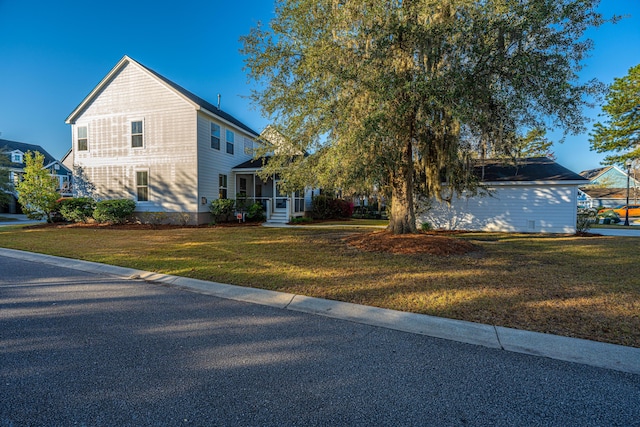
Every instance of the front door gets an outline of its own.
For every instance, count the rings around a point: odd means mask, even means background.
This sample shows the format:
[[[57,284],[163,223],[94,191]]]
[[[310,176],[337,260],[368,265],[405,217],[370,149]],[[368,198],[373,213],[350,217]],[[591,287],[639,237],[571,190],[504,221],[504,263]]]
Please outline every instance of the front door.
[[[275,200],[274,207],[274,211],[279,212],[287,212],[287,198],[288,200],[287,194],[280,191],[279,180],[274,180],[274,194],[276,195]]]

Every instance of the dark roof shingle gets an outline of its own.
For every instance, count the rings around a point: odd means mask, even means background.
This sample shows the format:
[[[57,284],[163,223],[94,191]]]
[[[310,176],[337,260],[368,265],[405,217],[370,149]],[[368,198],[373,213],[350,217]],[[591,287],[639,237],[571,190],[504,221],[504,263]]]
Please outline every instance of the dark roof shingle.
[[[483,182],[508,182],[547,181],[581,181],[588,182],[587,179],[546,157],[537,157],[533,158],[519,159],[515,165],[508,160],[497,159],[479,160],[474,164],[474,172],[479,179]]]
[[[20,142],[2,139],[0,139],[0,152],[5,152],[9,151],[18,150],[24,153],[30,151],[35,152],[37,151],[44,155],[44,160],[45,166],[57,160],[39,145],[31,144]]]

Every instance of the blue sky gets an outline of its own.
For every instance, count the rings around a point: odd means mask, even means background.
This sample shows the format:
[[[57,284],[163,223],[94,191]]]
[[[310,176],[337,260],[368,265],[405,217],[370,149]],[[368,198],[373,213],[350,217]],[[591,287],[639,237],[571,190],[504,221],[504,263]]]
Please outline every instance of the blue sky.
[[[201,97],[215,103],[220,92],[222,109],[235,116],[257,131],[261,131],[268,123],[246,98],[250,90],[244,70],[238,38],[247,33],[259,21],[268,22],[274,14],[272,0],[244,0],[237,3],[224,0],[185,0],[178,2],[141,0],[81,1],[62,0],[50,1],[0,0],[0,138],[41,145],[55,157],[61,158],[71,146],[70,126],[63,121],[119,60],[126,54]],[[580,76],[584,79],[597,78],[608,84],[616,77],[623,77],[631,67],[640,63],[640,0],[603,0],[599,8],[607,17],[614,14],[631,16],[615,25],[608,24],[588,33],[595,43],[595,48]],[[588,134],[567,137],[565,144],[553,146],[559,162],[575,171],[597,167],[604,155],[589,151]],[[597,118],[600,108],[585,112],[590,117]],[[549,135],[554,141],[560,138],[560,132]]]

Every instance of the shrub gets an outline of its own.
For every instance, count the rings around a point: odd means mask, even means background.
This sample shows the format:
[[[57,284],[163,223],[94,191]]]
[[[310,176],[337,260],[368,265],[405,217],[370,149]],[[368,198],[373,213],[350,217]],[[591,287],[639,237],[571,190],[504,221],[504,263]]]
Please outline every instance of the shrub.
[[[329,202],[330,199],[325,195],[320,195],[313,197],[312,201],[311,212],[312,218],[317,219],[322,219],[331,218],[332,214]]]
[[[104,223],[109,222],[107,223],[119,224],[124,223],[128,217],[132,215],[135,209],[136,205],[134,201],[126,199],[113,199],[111,200],[105,200],[97,202],[93,215],[94,219],[99,222]]]
[[[294,217],[290,218],[290,223],[293,224],[309,223],[313,221],[313,219],[309,217]]]
[[[597,214],[597,218],[600,219],[604,219],[606,224],[607,223],[617,223],[621,221],[619,215],[611,209],[609,209],[604,211]]]
[[[210,211],[213,216],[213,220],[216,222],[227,222],[231,221],[234,217],[234,210],[235,204],[234,200],[230,199],[215,199],[210,204]]]
[[[331,203],[333,207],[333,210],[336,214],[338,218],[350,218],[354,211],[354,206],[352,202],[349,202],[342,199],[333,199]]]
[[[249,221],[253,221],[257,222],[262,221],[266,218],[265,217],[263,206],[259,203],[253,203],[246,208],[246,219]]]
[[[93,216],[96,203],[93,199],[86,197],[77,197],[79,198],[62,199],[58,201],[59,208],[58,210],[64,219],[71,222],[85,222]]]
[[[597,211],[594,209],[582,208],[578,209],[577,217],[576,232],[580,233],[583,232],[587,232],[591,228],[591,224],[596,221]]]
[[[421,230],[424,231],[429,231],[433,228],[430,223],[426,222],[422,222],[424,223],[421,223]]]
[[[357,207],[354,207],[354,212],[352,216],[353,218],[366,219],[381,219],[382,216],[375,205],[361,205]]]
[[[325,195],[318,195],[312,199],[312,205],[311,214],[313,219],[324,219],[347,218],[352,216],[354,208],[353,204],[342,199],[331,198]]]

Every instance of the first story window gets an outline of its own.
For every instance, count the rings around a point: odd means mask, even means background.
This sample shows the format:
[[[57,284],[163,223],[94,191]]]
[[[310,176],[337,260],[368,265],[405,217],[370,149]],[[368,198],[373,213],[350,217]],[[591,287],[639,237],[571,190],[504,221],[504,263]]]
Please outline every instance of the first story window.
[[[131,147],[136,148],[143,147],[143,121],[131,121]]]
[[[226,152],[230,154],[234,154],[234,144],[235,136],[234,132],[230,131],[231,130],[226,130]]]
[[[219,199],[226,199],[227,197],[227,175],[221,174],[219,174]]]
[[[220,148],[220,136],[221,138],[220,130],[220,126],[214,123],[211,123],[211,148],[219,150]]]
[[[87,127],[85,126],[79,126],[77,129],[77,137],[78,151],[84,151],[88,150],[88,134]]]
[[[148,171],[136,171],[136,187],[137,201],[141,202],[149,200],[149,190]]]

